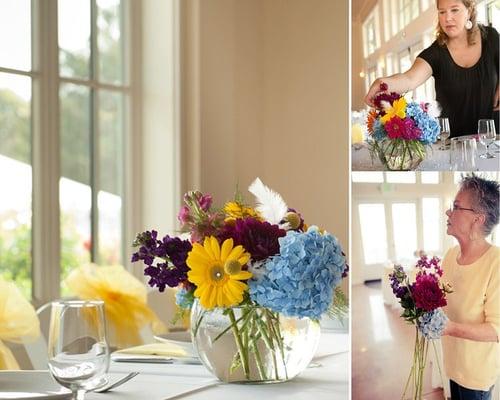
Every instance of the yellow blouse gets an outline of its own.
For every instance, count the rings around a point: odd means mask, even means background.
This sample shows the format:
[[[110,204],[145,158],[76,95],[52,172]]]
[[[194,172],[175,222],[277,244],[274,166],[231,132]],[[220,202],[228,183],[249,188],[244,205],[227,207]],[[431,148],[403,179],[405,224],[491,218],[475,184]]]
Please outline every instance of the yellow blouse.
[[[500,334],[500,247],[493,246],[474,263],[467,265],[460,265],[456,262],[460,247],[456,246],[448,251],[443,260],[443,281],[451,283],[454,292],[447,296],[448,304],[444,309],[450,320],[459,323],[479,324],[487,322],[493,326],[497,333],[497,342],[481,342],[448,336],[442,337],[445,370],[448,377],[464,387],[475,390],[489,390],[500,375],[500,345],[498,341]]]

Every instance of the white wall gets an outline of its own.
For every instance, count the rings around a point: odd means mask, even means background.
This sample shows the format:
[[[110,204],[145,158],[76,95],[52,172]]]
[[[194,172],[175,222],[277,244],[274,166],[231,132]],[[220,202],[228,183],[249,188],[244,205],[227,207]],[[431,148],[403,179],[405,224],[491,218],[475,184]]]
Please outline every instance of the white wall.
[[[183,3],[183,21],[199,21],[199,29],[191,28],[183,39],[183,82],[190,85],[189,102],[183,101],[182,131],[183,149],[183,189],[195,187],[213,194],[219,204],[232,197],[237,182],[243,191],[256,176],[283,195],[289,204],[301,211],[308,222],[318,224],[337,235],[347,251],[348,245],[348,32],[348,1],[308,0],[190,0]],[[193,77],[199,76],[197,87],[192,87]],[[199,146],[198,160],[191,146]]]

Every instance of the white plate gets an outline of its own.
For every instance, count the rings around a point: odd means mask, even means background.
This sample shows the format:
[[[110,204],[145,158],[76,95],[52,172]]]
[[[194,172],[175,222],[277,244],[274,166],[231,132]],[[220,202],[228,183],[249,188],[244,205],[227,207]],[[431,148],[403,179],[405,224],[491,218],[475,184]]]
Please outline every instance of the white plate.
[[[29,371],[0,371],[0,400],[11,399],[15,399],[34,400],[39,399],[46,400],[50,399],[53,400],[72,399],[72,394],[70,390],[61,386],[55,382],[48,371]]]

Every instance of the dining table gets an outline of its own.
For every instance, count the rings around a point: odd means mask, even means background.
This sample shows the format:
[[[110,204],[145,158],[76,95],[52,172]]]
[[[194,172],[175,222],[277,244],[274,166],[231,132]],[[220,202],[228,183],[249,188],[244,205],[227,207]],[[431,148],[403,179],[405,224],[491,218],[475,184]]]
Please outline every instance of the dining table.
[[[442,144],[438,142],[430,146],[427,151],[426,157],[415,170],[420,171],[446,171],[455,170],[450,161],[450,149],[441,150]],[[381,171],[385,170],[384,166],[376,156],[372,158],[367,143],[353,144],[351,153],[352,171]],[[478,145],[478,155],[475,159],[475,167],[471,170],[478,171],[495,171],[500,170],[500,141],[496,140],[490,147],[490,151],[495,155],[495,158],[482,158],[478,156],[485,152],[484,146]]]
[[[109,372],[116,377],[134,371],[140,372],[136,377],[113,390],[105,393],[87,393],[85,399],[91,400],[137,399],[158,400],[184,399],[189,400],[214,400],[227,399],[250,400],[269,398],[276,400],[311,400],[343,400],[349,398],[350,365],[349,348],[349,335],[345,332],[323,331],[321,335],[319,345],[312,362],[301,374],[287,382],[268,384],[238,384],[234,383],[226,384],[213,377],[203,365],[175,363],[175,364],[124,362],[111,361]]]

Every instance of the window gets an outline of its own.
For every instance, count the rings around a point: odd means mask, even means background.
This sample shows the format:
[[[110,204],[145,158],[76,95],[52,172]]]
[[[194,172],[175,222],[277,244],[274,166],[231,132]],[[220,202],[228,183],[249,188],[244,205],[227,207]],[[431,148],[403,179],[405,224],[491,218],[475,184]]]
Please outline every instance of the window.
[[[414,172],[386,172],[386,179],[388,183],[415,183],[416,181],[416,173]]]
[[[60,107],[61,178],[59,187],[61,210],[61,239],[62,279],[66,276],[71,266],[91,261],[101,264],[113,264],[122,263],[121,228],[123,181],[123,141],[126,125],[123,111],[128,101],[125,71],[123,18],[124,12],[120,0],[96,0],[94,12],[90,12],[94,4],[87,1],[76,3],[72,0],[59,0],[58,19],[60,87],[59,91]]]
[[[33,2],[29,0],[5,0],[0,3],[0,152],[0,185],[7,189],[0,197],[0,275],[14,280],[29,299],[37,286],[52,286],[43,290],[45,299],[59,295],[59,282],[39,281],[32,277],[49,274],[51,262],[60,262],[61,280],[76,265],[91,261],[103,264],[122,263],[123,200],[124,186],[124,145],[129,124],[125,111],[129,107],[128,58],[130,51],[126,38],[129,25],[126,0],[59,0],[55,2]],[[45,254],[43,223],[32,224],[32,218],[39,222],[46,215],[60,215],[59,255]],[[44,161],[38,169],[31,167],[41,160],[60,159],[60,169],[51,167]],[[44,200],[57,192],[57,186],[60,199]],[[51,49],[58,49],[58,56],[50,58]],[[60,143],[57,147],[42,143]],[[37,224],[38,232],[32,229]]]
[[[413,0],[399,0],[399,4],[400,14],[399,12],[400,20],[400,27],[403,29],[412,21],[418,16],[419,12],[419,1]]]
[[[430,6],[431,5],[431,1],[429,0],[421,0],[421,3],[422,11],[426,11]]]
[[[424,197],[422,201],[423,236],[423,249],[427,254],[432,253],[436,253],[441,248],[440,239],[443,234],[440,221],[442,221],[439,198],[430,198]]]
[[[365,53],[365,57],[371,54],[376,50],[377,46],[377,42],[375,22],[375,14],[372,14],[369,18],[364,25],[364,31]]]
[[[32,87],[35,74],[32,70],[31,59],[31,0],[7,0],[0,3],[0,81],[0,185],[3,189],[0,198],[0,274],[15,281],[26,297],[31,298],[32,285],[31,281],[32,263],[31,257],[32,227],[31,215],[32,205],[32,131],[31,127],[32,115]]]
[[[385,262],[387,260],[388,254],[385,218],[385,208],[383,204],[359,204],[359,212],[362,242],[365,264],[373,264]]]
[[[384,177],[383,172],[378,171],[370,172],[358,172],[354,171],[350,174],[352,174],[352,182],[374,183],[380,183],[384,182]]]
[[[397,262],[403,262],[406,260],[413,260],[415,251],[417,250],[417,237],[416,214],[416,203],[393,203],[392,208],[393,235],[395,250],[395,257]]]
[[[438,184],[440,183],[439,172],[435,171],[424,171],[420,172],[421,182],[421,183],[426,184]]]

